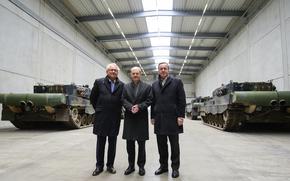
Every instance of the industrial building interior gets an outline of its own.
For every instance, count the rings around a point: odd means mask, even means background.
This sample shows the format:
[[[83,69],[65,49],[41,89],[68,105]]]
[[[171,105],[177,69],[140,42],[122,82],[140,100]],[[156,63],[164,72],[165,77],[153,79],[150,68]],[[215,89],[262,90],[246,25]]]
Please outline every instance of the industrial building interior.
[[[246,126],[240,131],[229,132],[213,128],[220,125],[214,124],[207,126],[206,120],[192,120],[191,116],[187,117],[184,123],[184,134],[180,135],[181,164],[180,175],[176,180],[198,180],[277,181],[289,180],[290,143],[289,139],[290,133],[290,93],[290,0],[285,0],[1,0],[0,5],[0,94],[24,94],[33,93],[35,85],[65,85],[69,84],[93,86],[95,80],[106,76],[106,66],[110,63],[116,63],[120,68],[118,78],[125,83],[130,83],[130,69],[135,66],[140,67],[142,72],[142,80],[150,85],[158,79],[158,63],[163,62],[169,63],[169,75],[182,80],[186,96],[187,110],[192,111],[195,98],[215,96],[214,90],[232,82],[264,82],[272,85],[279,98],[279,106],[267,95],[258,100],[262,102],[269,99],[271,106],[285,112],[283,119],[287,123],[282,125],[271,124]],[[33,129],[26,130],[18,129],[7,120],[1,120],[0,125],[0,180],[96,180],[100,179],[117,180],[175,180],[168,174],[154,175],[154,170],[159,167],[157,145],[152,126],[148,120],[150,137],[146,144],[147,157],[146,162],[146,175],[142,177],[135,173],[128,176],[123,174],[128,165],[127,161],[126,142],[121,138],[122,122],[118,139],[115,166],[117,173],[113,175],[105,172],[95,178],[91,174],[95,166],[96,137],[92,132],[92,127],[68,130],[60,129]],[[279,115],[273,114],[260,122],[270,122],[275,119],[280,119]],[[0,120],[6,106],[0,105]],[[247,110],[248,118],[254,112]]]

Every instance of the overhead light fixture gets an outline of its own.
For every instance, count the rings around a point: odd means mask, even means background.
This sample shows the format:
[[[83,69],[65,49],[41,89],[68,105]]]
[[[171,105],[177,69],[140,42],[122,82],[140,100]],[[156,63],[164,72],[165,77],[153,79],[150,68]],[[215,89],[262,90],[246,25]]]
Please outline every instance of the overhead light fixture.
[[[157,33],[164,32],[171,32],[172,20],[172,16],[155,16],[151,17],[146,17],[146,21],[148,32],[159,32]],[[157,11],[157,15],[159,14],[159,10],[172,10],[173,8],[173,0],[142,0],[143,8],[144,11]],[[163,37],[157,36],[159,37],[150,38],[151,46],[170,46],[171,37]],[[169,50],[153,50],[153,56],[169,56]],[[157,68],[158,64],[155,60],[155,62]],[[169,62],[168,58],[167,61]]]
[[[180,75],[181,75],[183,68],[185,64],[186,62],[187,64],[187,59],[191,49],[195,40],[195,38],[201,25],[203,18],[204,15],[206,11],[208,6],[208,1],[210,0],[207,0],[207,1],[203,10],[203,12],[201,18],[199,20],[198,25],[196,29],[193,37],[190,44],[186,55],[181,68],[179,74]]]

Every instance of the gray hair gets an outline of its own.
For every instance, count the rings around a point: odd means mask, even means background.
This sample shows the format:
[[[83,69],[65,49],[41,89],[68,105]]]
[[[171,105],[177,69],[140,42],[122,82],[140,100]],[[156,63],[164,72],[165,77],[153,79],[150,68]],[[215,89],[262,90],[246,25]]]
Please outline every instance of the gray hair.
[[[107,65],[106,68],[106,72],[109,68],[110,70],[110,67],[115,67],[119,72],[120,70],[120,69],[116,63],[111,63]]]
[[[140,73],[141,75],[141,68],[136,66],[132,67],[130,71],[132,72],[134,70],[138,70]]]

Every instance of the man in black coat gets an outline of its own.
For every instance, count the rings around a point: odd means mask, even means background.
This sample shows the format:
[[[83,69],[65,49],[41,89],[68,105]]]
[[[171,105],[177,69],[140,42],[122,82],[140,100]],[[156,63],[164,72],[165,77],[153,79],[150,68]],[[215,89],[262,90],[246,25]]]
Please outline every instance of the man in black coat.
[[[117,136],[119,132],[120,123],[121,117],[121,111],[122,105],[121,98],[124,84],[118,79],[118,75],[119,67],[114,63],[107,65],[106,71],[107,75],[105,78],[98,79],[96,80],[92,89],[90,97],[90,101],[93,106],[95,110],[95,118],[93,130],[93,133],[97,135],[96,156],[96,168],[92,175],[95,176],[99,174],[103,171],[104,163],[104,153],[107,136],[109,145],[108,148],[107,161],[106,165],[107,167],[107,171],[113,174],[117,172],[114,168],[114,161],[116,152],[116,148]]]
[[[169,64],[165,62],[161,62],[158,66],[159,79],[152,84],[153,100],[151,108],[151,123],[154,124],[154,132],[157,136],[157,140],[159,155],[160,168],[155,171],[155,175],[158,175],[168,171],[168,152],[167,137],[171,145],[172,177],[175,178],[179,176],[180,157],[179,138],[179,134],[183,132],[183,122],[185,115],[185,110],[186,104],[185,93],[182,81],[179,79],[169,76]]]
[[[125,108],[125,114],[123,134],[123,139],[126,139],[129,166],[126,170],[124,174],[128,175],[135,171],[135,140],[138,144],[138,158],[137,163],[139,167],[139,175],[145,175],[145,171],[144,167],[146,159],[145,145],[145,141],[149,139],[148,122],[148,112],[147,108],[151,105],[153,96],[152,95],[151,86],[145,83],[140,80],[141,74],[141,69],[138,67],[133,67],[131,70],[131,76],[132,82],[125,85],[124,88],[122,97],[123,105]]]

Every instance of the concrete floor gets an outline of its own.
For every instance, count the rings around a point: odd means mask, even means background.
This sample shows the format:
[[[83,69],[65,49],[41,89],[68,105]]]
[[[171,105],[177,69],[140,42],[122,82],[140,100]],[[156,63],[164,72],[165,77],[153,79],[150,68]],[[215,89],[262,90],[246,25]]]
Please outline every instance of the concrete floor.
[[[16,181],[20,180],[35,181],[44,180],[63,181],[73,181],[108,180],[112,181],[133,180],[179,180],[212,181],[281,181],[290,180],[290,131],[268,130],[259,130],[244,131],[237,133],[229,133],[220,131],[204,125],[199,121],[185,120],[185,133],[180,136],[181,152],[181,160],[180,177],[177,179],[171,179],[171,172],[156,177],[153,172],[159,167],[156,139],[152,132],[152,126],[150,126],[151,137],[146,146],[147,152],[146,174],[143,178],[136,172],[128,176],[124,176],[124,171],[127,166],[127,155],[125,149],[125,142],[119,135],[115,165],[117,172],[114,176],[105,172],[96,177],[91,176],[95,163],[95,144],[96,138],[92,133],[92,128],[88,128],[77,130],[38,130],[22,131],[15,128],[8,122],[0,122],[0,181]]]

